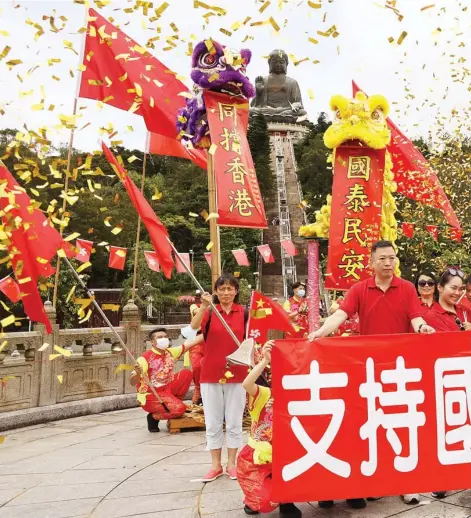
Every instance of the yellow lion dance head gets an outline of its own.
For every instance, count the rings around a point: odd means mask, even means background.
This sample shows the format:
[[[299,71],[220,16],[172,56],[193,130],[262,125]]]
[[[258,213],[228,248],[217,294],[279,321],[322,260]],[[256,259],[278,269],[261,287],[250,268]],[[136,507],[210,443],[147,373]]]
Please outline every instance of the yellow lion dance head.
[[[386,119],[389,112],[389,104],[385,97],[381,95],[374,95],[368,98],[363,92],[357,92],[354,99],[349,99],[340,95],[333,96],[330,101],[330,105],[335,114],[335,120],[327,130],[324,135],[324,143],[328,148],[333,149],[348,141],[360,141],[365,145],[374,149],[381,149],[387,146],[390,141],[391,135],[387,125]]]

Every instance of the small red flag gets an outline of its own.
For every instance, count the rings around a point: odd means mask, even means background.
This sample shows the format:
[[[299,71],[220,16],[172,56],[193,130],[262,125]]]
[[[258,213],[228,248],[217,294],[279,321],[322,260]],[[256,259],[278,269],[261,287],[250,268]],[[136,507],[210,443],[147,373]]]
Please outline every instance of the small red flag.
[[[426,229],[428,233],[432,236],[435,241],[438,241],[438,226],[432,225],[426,225]]]
[[[160,272],[160,269],[158,260],[156,255],[154,251],[144,251],[144,255],[148,266],[151,270],[156,272]]]
[[[178,257],[179,256],[175,256],[175,263],[176,271],[179,273],[187,273],[187,271],[184,266],[182,262]],[[189,253],[181,253],[178,255],[180,255],[184,263],[190,268],[191,268],[190,255]]]
[[[296,333],[289,318],[288,314],[279,303],[275,302],[258,292],[254,291],[251,304],[248,331],[248,338],[252,337],[258,343],[265,343],[267,340],[267,334],[270,329],[283,331],[289,333]]]
[[[169,241],[167,230],[155,213],[144,196],[136,186],[128,175],[126,170],[120,165],[114,156],[106,145],[102,142],[102,148],[105,155],[123,184],[131,200],[148,232],[158,260],[164,274],[167,278],[171,278],[174,263],[172,255],[172,248]]]
[[[12,276],[8,276],[0,280],[0,290],[10,301],[14,303],[18,302],[21,298],[21,294],[19,286],[11,277]]]
[[[412,239],[414,234],[414,229],[415,225],[411,223],[409,223],[403,222],[401,227],[404,235],[410,239]]]
[[[393,160],[393,167],[394,179],[397,184],[397,192],[426,205],[433,207],[441,211],[450,225],[460,229],[459,220],[450,203],[436,174],[422,154],[391,120],[387,117],[387,125],[391,132],[391,141],[387,148]],[[356,83],[352,81],[353,92],[354,96],[358,91],[362,91]]]
[[[70,242],[63,240],[61,247],[65,254],[67,258],[75,258],[77,251],[75,247]]]
[[[268,244],[265,244],[257,246],[257,249],[262,257],[265,263],[274,263],[275,259],[272,253],[270,246]]]
[[[454,227],[450,228],[450,239],[454,241],[456,241],[460,243],[462,242],[462,231],[461,229],[453,228]]]
[[[295,246],[291,240],[284,240],[280,242],[287,255],[291,256],[295,256],[299,254]]]
[[[37,282],[40,277],[48,274],[52,268],[49,263],[62,245],[63,240],[59,233],[49,222],[40,210],[36,209],[30,198],[18,184],[5,166],[0,165],[0,180],[6,184],[5,191],[8,195],[0,198],[0,207],[3,211],[1,218],[5,232],[11,232],[9,250],[15,275],[20,285],[24,309],[30,320],[44,324],[48,333],[52,333],[52,328],[46,314],[42,300],[37,288]],[[8,206],[8,211],[4,211]]]
[[[108,267],[115,269],[124,270],[126,259],[127,249],[122,247],[110,246],[110,254]]]
[[[205,252],[204,255],[205,258],[210,268],[211,268],[211,252]]]
[[[241,266],[250,266],[250,264],[245,250],[243,249],[240,249],[236,250],[232,250],[232,253],[234,256],[238,265]]]
[[[185,97],[180,94],[189,92],[187,87],[177,78],[175,73],[170,70],[143,47],[124,33],[93,9],[89,9],[89,14],[85,44],[84,57],[79,94],[80,97],[98,100],[122,110],[142,116],[148,129],[151,133],[150,152],[158,154],[176,156],[192,160],[201,167],[206,168],[207,161],[205,153],[198,150],[189,152],[177,138],[178,132],[176,126],[177,114],[180,108],[185,107]]]
[[[93,242],[91,241],[81,239],[77,239],[76,244],[77,252],[75,256],[75,259],[83,263],[89,262],[93,246]]]

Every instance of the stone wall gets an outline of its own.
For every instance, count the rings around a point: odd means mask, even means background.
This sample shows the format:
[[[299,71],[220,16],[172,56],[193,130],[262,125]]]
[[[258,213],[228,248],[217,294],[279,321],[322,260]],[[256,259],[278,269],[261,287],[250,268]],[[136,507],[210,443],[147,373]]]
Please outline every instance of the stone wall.
[[[45,308],[52,325],[52,333],[48,335],[43,324],[35,325],[32,332],[7,333],[3,335],[1,342],[8,341],[0,355],[0,413],[77,401],[81,400],[135,393],[135,388],[128,383],[129,371],[114,372],[117,366],[125,363],[132,365],[133,361],[120,344],[114,333],[108,328],[59,329],[57,322],[55,309],[47,301]],[[138,308],[130,301],[123,309],[122,320],[116,330],[134,357],[138,357],[146,348],[149,331],[155,326],[142,325]],[[180,333],[181,325],[166,326],[176,345]],[[54,348],[55,344],[69,351],[70,355],[58,355]],[[43,352],[38,351],[45,344],[50,344]],[[181,360],[177,366],[177,371],[184,367]],[[51,358],[51,353],[58,356]]]

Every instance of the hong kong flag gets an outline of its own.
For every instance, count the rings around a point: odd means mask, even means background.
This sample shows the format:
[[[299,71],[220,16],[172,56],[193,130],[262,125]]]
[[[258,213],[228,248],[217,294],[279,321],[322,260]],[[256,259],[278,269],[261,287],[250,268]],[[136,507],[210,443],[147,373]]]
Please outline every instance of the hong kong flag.
[[[235,250],[232,250],[232,253],[234,256],[238,265],[241,266],[250,266],[250,264],[245,250],[243,249],[239,249]]]
[[[254,338],[257,343],[261,344],[266,342],[269,329],[283,331],[289,333],[294,333],[295,331],[292,325],[288,314],[279,303],[275,302],[258,292],[254,291],[252,298],[248,328],[248,337]]]
[[[170,70],[143,47],[133,40],[93,9],[89,9],[87,30],[79,96],[104,102],[119,109],[135,113],[143,117],[147,128],[151,133],[150,137],[149,152],[159,154],[184,158],[191,160],[206,170],[207,160],[205,153],[200,150],[188,150],[177,138],[176,120],[179,109],[185,106],[185,95],[190,95],[186,86],[177,78],[175,73]]]
[[[426,225],[426,229],[427,231],[432,237],[435,241],[438,241],[438,226],[432,225]]]
[[[87,240],[77,239],[76,244],[77,252],[75,256],[75,259],[83,263],[87,262],[89,261],[93,246],[93,242]]]
[[[150,269],[155,272],[160,272],[160,268],[158,260],[155,252],[153,251],[145,251],[144,254],[147,264],[149,268]]]
[[[19,286],[11,277],[12,276],[8,276],[0,280],[0,290],[10,301],[14,303],[18,302],[21,298],[21,294]]]
[[[291,240],[284,240],[280,242],[287,255],[291,256],[295,256],[298,255],[297,249]]]
[[[188,266],[190,269],[191,267],[190,254],[188,253],[181,253],[179,254],[183,261],[179,261],[181,260],[176,256],[175,259],[175,263],[176,271],[179,273],[187,273],[187,271],[184,265],[183,266],[183,262]]]
[[[268,244],[265,244],[257,246],[257,249],[262,257],[265,263],[274,263],[275,259],[272,253],[270,246]]]
[[[109,267],[115,269],[124,270],[127,252],[126,248],[111,246],[110,248]]]

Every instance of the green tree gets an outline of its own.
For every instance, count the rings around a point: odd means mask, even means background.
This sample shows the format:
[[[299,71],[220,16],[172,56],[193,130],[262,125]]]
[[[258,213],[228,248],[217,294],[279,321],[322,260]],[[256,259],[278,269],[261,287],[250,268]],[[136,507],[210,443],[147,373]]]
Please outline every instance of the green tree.
[[[271,169],[270,160],[270,141],[267,123],[263,115],[250,115],[247,137],[251,152],[262,196],[264,199],[272,197],[275,192],[275,180]]]

